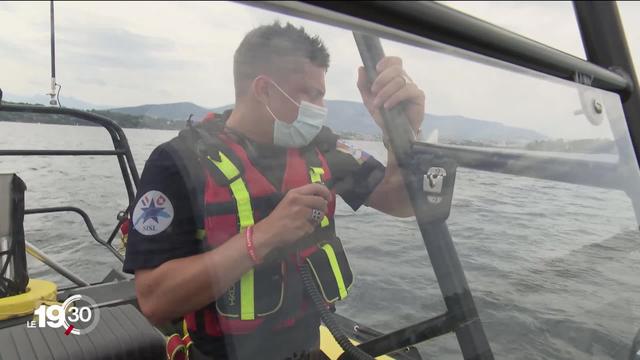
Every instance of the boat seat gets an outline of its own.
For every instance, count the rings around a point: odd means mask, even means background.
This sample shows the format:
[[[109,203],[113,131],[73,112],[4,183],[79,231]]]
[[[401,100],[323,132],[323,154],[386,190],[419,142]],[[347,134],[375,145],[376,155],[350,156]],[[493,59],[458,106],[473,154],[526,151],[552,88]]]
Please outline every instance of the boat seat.
[[[108,307],[100,308],[100,319],[96,328],[87,334],[65,336],[64,329],[44,328],[28,328],[24,323],[7,328],[0,329],[0,359],[58,360],[75,359],[91,360],[96,359],[127,359],[166,359],[165,339],[134,306],[128,304],[115,307]]]

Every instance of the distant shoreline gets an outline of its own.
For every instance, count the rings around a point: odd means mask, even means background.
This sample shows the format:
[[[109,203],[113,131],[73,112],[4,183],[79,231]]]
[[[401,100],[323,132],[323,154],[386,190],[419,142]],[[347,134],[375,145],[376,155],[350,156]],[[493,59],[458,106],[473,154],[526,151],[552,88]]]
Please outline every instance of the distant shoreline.
[[[100,127],[102,126],[87,122],[81,119],[69,118],[68,121],[63,121],[42,119],[38,119],[18,120],[7,120],[1,117],[4,113],[0,112],[0,123],[19,123],[24,124],[47,125],[69,126],[73,127],[77,126],[90,127]],[[354,134],[348,133],[349,134],[337,133],[341,138],[347,140],[369,141],[376,142],[380,142],[383,140],[367,136],[358,136],[358,134]],[[119,125],[124,129],[154,130],[175,131],[179,131],[186,128],[186,121],[183,126],[174,128],[168,127],[161,128],[145,127],[130,127]],[[34,114],[39,115],[51,116],[50,114]]]
[[[607,139],[577,139],[573,140],[553,139],[534,140],[527,143],[509,144],[501,144],[494,141],[474,140],[459,138],[466,135],[455,133],[446,136],[440,136],[440,143],[444,144],[471,147],[517,149],[532,151],[593,154],[615,154],[617,151],[615,141]],[[177,131],[187,128],[187,120],[173,120],[165,118],[143,115],[135,115],[109,110],[97,110],[93,109],[84,111],[109,118],[121,127],[127,129],[171,130]],[[100,126],[84,120],[65,115],[51,114],[17,113],[0,112],[0,121],[10,122],[80,126],[89,126],[93,127]],[[362,133],[354,131],[340,131],[331,129],[343,139],[350,140],[381,141],[380,135]],[[25,103],[3,102],[7,104],[41,106]]]
[[[99,128],[103,128],[99,125],[87,124],[81,124],[75,125],[77,124],[55,123],[38,122],[16,121],[8,121],[0,120],[0,124],[5,123],[26,124],[46,126],[56,126],[75,127],[80,126],[78,127]],[[179,131],[183,129],[167,129],[145,128],[140,128],[122,127],[123,130],[151,130],[174,131]]]
[[[132,115],[106,110],[98,110],[92,109],[90,110],[82,110],[87,112],[106,117],[110,119],[123,128],[141,128],[152,129],[179,130],[186,127],[186,121],[174,120],[145,116],[140,116]],[[18,113],[4,112],[0,112],[0,121],[11,122],[36,123],[66,125],[83,126],[100,126],[87,121],[66,115],[52,114]],[[44,105],[24,103],[7,102],[3,101],[3,104],[38,106],[44,106]]]

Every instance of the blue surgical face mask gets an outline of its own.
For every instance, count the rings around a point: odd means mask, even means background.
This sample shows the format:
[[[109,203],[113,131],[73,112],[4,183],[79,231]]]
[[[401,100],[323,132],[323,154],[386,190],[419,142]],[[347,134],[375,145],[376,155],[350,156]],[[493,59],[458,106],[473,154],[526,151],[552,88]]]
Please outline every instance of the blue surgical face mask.
[[[327,108],[319,106],[303,101],[299,104],[294,100],[274,82],[271,83],[291,101],[299,107],[298,115],[295,121],[290,124],[280,120],[274,115],[269,106],[265,104],[267,109],[274,119],[274,131],[273,140],[275,145],[291,148],[299,148],[308,145],[317,135],[326,121],[327,115]]]

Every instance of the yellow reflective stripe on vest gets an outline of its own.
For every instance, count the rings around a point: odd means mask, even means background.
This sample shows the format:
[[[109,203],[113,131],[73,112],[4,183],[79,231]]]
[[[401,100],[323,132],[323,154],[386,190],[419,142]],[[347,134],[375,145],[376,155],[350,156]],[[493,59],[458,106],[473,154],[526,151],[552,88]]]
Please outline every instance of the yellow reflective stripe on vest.
[[[236,200],[239,220],[241,230],[249,226],[254,224],[253,214],[252,209],[249,193],[244,182],[241,178],[236,179],[238,180],[233,181],[230,185],[231,190]]]
[[[220,161],[217,161],[208,156],[208,158],[224,175],[229,180],[235,179],[229,185],[231,191],[235,199],[237,207],[237,211],[240,224],[240,230],[254,224],[254,221],[250,195],[245,182],[239,177],[240,173],[237,167],[230,161],[228,157],[219,151]],[[240,283],[241,320],[255,320],[254,286],[254,271],[252,268],[242,276]]]
[[[309,174],[310,174],[310,178],[312,183],[317,183],[322,182],[322,178],[321,175],[324,175],[324,169],[320,167],[310,167]]]
[[[228,157],[219,151],[220,161],[217,161],[208,156],[208,158],[225,176],[229,180],[237,178],[229,184],[229,186],[236,201],[240,226],[241,230],[254,223],[253,215],[249,192],[243,180],[239,176],[240,173],[236,166],[228,159]]]
[[[236,166],[232,163],[224,153],[220,152],[219,151],[220,161],[217,161],[209,156],[208,155],[208,159],[218,167],[228,180],[235,178],[239,175],[239,171]]]
[[[196,231],[195,238],[198,240],[204,240],[206,237],[206,231],[203,229],[197,229]]]
[[[319,167],[310,167],[309,173],[311,182],[314,183],[321,183],[322,181],[322,176],[325,173],[323,168]],[[324,216],[320,224],[321,227],[325,227],[329,225],[329,221],[327,217],[325,216]]]
[[[185,319],[184,318],[182,322],[183,338],[189,335],[187,324]]]
[[[240,320],[255,320],[254,290],[254,270],[253,268],[242,276],[240,288],[241,298]]]
[[[334,250],[330,244],[326,244],[322,246],[322,248],[326,254],[329,260],[331,268],[334,274],[337,284],[339,290],[340,300],[345,299],[347,295],[347,290],[343,278]]]

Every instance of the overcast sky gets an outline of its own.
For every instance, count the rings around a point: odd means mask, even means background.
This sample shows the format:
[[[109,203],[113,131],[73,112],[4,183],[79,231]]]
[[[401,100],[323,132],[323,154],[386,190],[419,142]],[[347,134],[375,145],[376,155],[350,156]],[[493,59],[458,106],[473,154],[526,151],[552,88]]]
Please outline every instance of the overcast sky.
[[[344,30],[235,3],[152,2],[56,2],[56,29],[57,79],[63,86],[60,98],[73,97],[97,105],[122,106],[189,101],[209,108],[233,103],[232,62],[233,52],[245,33],[254,27],[278,19],[304,26],[311,33],[318,34],[326,43],[332,56],[332,63],[327,76],[327,99],[360,100],[355,83],[359,57],[350,32]],[[563,85],[401,44],[384,41],[385,53],[402,56],[410,75],[428,94],[428,113],[455,114],[529,128],[554,137],[611,137],[607,125],[595,127],[573,112],[580,107],[576,90],[569,84]],[[0,2],[0,87],[9,95],[30,96],[47,92],[50,78],[49,35],[49,2]],[[445,2],[450,6],[584,59],[584,53],[570,2]],[[618,3],[635,63],[640,65],[640,4]]]

